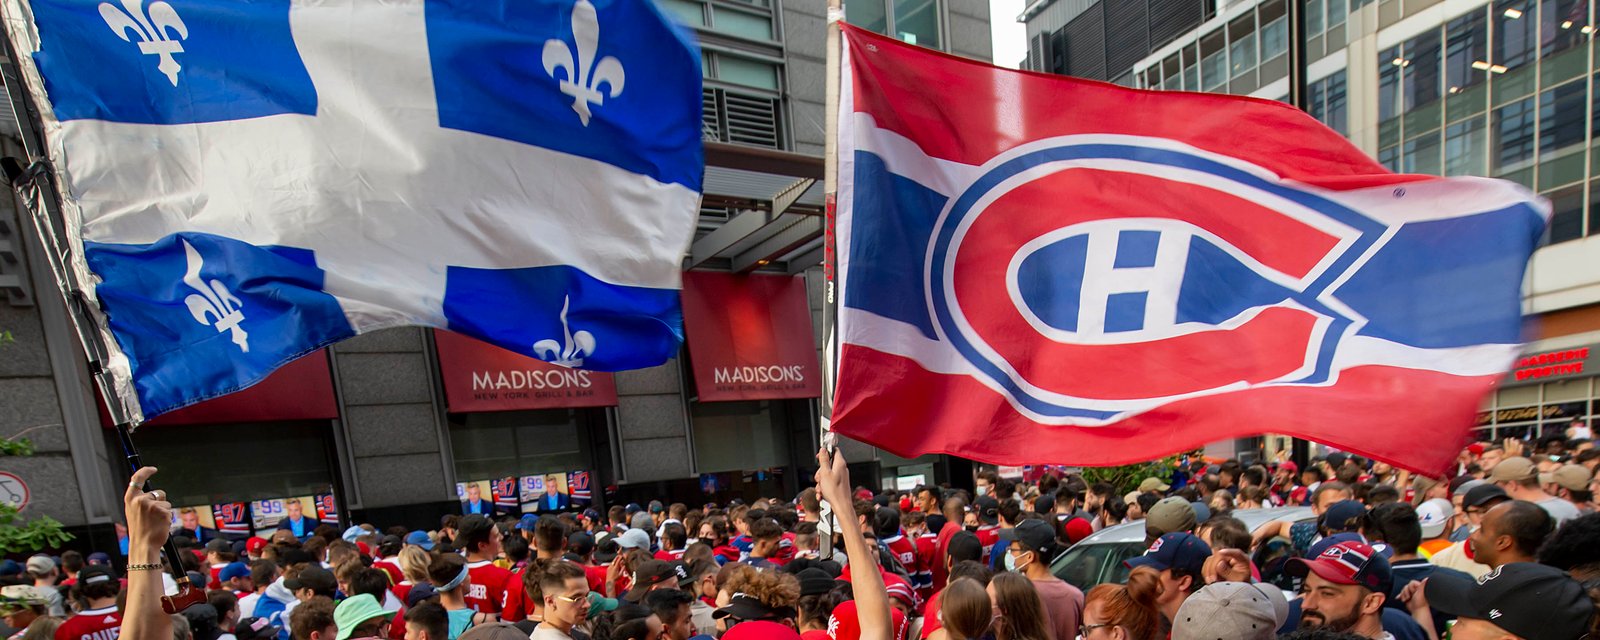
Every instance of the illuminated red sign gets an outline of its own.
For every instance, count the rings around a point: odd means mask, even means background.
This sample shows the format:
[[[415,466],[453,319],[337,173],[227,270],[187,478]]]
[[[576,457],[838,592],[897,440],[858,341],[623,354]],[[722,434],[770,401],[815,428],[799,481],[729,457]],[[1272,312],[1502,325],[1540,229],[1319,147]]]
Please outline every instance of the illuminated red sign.
[[[745,276],[715,272],[685,272],[682,296],[685,327],[698,397],[701,402],[819,397],[821,393],[820,367],[803,276]]]
[[[1518,359],[1513,371],[1514,380],[1520,381],[1573,376],[1584,374],[1591,347],[1584,347],[1529,355]]]

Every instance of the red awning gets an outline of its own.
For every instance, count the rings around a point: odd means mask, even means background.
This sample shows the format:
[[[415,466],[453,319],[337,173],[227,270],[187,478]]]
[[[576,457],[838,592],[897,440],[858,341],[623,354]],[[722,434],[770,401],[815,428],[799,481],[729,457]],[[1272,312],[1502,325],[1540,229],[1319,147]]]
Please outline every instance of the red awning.
[[[699,402],[821,397],[821,380],[817,349],[803,276],[734,275],[726,272],[684,272],[683,305],[685,324]]]
[[[215,424],[304,420],[331,420],[339,417],[326,350],[317,350],[282,366],[260,382],[245,389],[167,413],[145,422],[144,426]],[[108,427],[113,426],[102,402],[98,402],[102,423]]]
[[[525,356],[449,331],[434,330],[448,410],[461,413],[573,407],[611,406],[618,404],[613,374],[570,369]]]

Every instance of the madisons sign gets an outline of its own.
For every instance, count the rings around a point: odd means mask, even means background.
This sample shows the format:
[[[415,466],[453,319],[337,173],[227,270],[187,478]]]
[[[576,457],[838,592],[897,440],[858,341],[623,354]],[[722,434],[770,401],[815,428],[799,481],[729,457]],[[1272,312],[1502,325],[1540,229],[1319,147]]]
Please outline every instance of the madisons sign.
[[[572,407],[610,406],[618,403],[613,374],[564,368],[518,354],[448,331],[434,330],[449,411],[470,412]]]
[[[803,276],[745,275],[692,271],[684,274],[683,302],[686,331],[698,398],[702,402],[819,397],[821,390],[817,351]]]

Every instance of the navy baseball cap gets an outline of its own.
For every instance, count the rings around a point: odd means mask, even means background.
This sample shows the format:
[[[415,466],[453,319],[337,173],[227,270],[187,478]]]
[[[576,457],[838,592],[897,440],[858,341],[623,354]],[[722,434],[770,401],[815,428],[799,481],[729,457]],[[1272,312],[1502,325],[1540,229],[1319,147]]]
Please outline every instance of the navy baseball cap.
[[[226,565],[220,569],[218,576],[218,581],[225,582],[231,579],[243,577],[249,577],[251,574],[249,566],[242,562],[234,562]]]
[[[1319,526],[1325,530],[1335,532],[1358,531],[1366,512],[1366,506],[1356,500],[1343,500],[1330,505],[1324,512],[1319,521]]]
[[[1393,580],[1392,569],[1387,559],[1364,541],[1345,541],[1327,546],[1319,552],[1304,558],[1291,558],[1285,566],[1285,573],[1298,578],[1304,578],[1310,573],[1315,573],[1320,577],[1336,584],[1363,586],[1386,595],[1392,591]]]
[[[516,526],[519,529],[525,531],[533,531],[535,528],[539,519],[539,516],[535,514],[524,514],[521,518]]]
[[[1186,532],[1176,532],[1166,534],[1157,539],[1143,555],[1126,560],[1124,564],[1130,568],[1147,566],[1157,570],[1181,569],[1196,577],[1201,576],[1204,563],[1212,554],[1211,548],[1197,536]]]

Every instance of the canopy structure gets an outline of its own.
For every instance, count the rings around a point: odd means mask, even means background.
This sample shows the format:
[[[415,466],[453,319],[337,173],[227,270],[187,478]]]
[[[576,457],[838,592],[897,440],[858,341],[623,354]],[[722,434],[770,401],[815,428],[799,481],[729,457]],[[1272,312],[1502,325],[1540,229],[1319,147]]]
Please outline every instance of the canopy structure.
[[[697,232],[685,268],[723,269],[741,274],[761,270],[796,274],[821,263],[823,254],[824,215],[823,204],[823,158],[742,145],[707,141],[705,145],[706,168],[702,208]]]

